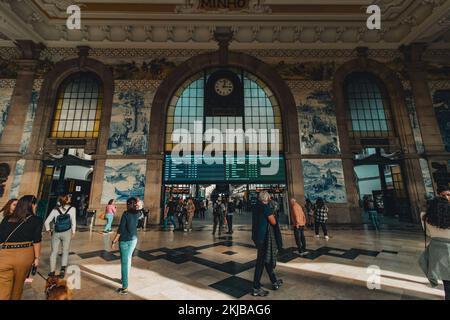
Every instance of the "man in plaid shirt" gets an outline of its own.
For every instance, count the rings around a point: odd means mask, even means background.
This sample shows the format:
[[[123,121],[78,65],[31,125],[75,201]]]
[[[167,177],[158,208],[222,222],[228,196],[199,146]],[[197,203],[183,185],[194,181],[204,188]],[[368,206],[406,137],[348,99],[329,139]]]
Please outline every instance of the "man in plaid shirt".
[[[329,239],[327,229],[326,223],[328,219],[328,208],[325,204],[322,198],[318,198],[315,205],[314,204],[314,209],[315,231],[315,237],[319,239],[319,227],[322,227],[322,229],[324,233],[325,239],[328,240]]]

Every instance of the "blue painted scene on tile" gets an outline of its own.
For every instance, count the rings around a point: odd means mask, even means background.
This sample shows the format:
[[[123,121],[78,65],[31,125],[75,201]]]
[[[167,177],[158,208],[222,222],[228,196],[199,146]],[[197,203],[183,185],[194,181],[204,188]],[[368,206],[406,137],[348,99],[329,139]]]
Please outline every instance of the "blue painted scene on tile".
[[[324,199],[326,202],[337,203],[345,203],[347,202],[344,178],[343,172],[342,161],[337,159],[309,159],[307,160],[302,160],[304,180],[305,197],[313,201],[320,197]]]
[[[438,90],[434,91],[432,95],[433,99],[433,102],[435,113],[440,130],[444,145],[447,152],[450,152],[450,89],[444,90]]]
[[[124,203],[130,197],[138,197],[142,199],[144,198],[145,180],[146,160],[107,160],[105,166],[104,180],[102,198],[102,203],[106,203],[111,199],[115,199],[120,203]]]
[[[116,93],[113,102],[109,137],[108,144],[108,154],[115,155],[138,155],[145,154],[147,150],[147,138],[149,130],[149,123],[150,115],[149,100],[143,92],[132,90],[127,90]]]
[[[330,92],[321,90],[316,90],[311,92],[307,92],[299,97],[298,114],[299,129],[300,133],[301,149],[302,154],[339,154],[340,150],[339,143],[336,120],[336,111]]]

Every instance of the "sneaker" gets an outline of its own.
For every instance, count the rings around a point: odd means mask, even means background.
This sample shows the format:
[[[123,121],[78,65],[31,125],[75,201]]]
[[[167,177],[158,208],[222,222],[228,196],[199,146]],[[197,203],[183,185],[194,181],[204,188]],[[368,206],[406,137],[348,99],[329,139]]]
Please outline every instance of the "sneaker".
[[[103,234],[109,234],[109,231],[103,231]]]
[[[283,280],[282,279],[278,279],[275,283],[272,284],[272,289],[274,290],[278,290],[281,286],[283,284]]]
[[[329,240],[329,236],[327,234],[325,237],[325,240]]]
[[[257,289],[253,288],[252,295],[253,296],[259,296],[264,297],[268,295],[269,293],[269,292],[261,288]]]
[[[52,277],[55,276],[55,272],[50,272],[48,275],[48,277]]]
[[[127,295],[128,293],[128,289],[126,288],[120,288],[116,290],[117,293],[121,295]]]
[[[315,238],[320,238],[320,235],[315,235]]]
[[[301,251],[299,255],[303,257],[304,256],[308,255],[310,253],[307,251],[302,251],[302,253]]]
[[[65,270],[66,272],[65,268],[62,268],[60,271],[59,277],[62,279],[65,277]]]

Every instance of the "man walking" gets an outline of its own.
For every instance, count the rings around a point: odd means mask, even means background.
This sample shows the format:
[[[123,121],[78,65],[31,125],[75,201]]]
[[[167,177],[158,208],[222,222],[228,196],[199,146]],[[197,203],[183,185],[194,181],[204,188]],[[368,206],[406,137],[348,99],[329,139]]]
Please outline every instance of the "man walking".
[[[274,229],[278,227],[276,218],[269,205],[270,197],[266,191],[264,191],[259,194],[259,202],[254,206],[252,216],[252,239],[254,242],[257,249],[257,257],[253,285],[252,296],[267,296],[269,292],[261,288],[261,279],[264,267],[266,270],[272,283],[272,290],[278,290],[283,282],[281,279],[277,279],[274,272],[278,251],[281,245],[281,239],[277,239],[277,235],[281,234]]]
[[[307,254],[306,247],[306,242],[304,234],[304,230],[306,223],[306,217],[304,212],[301,206],[297,203],[296,199],[292,198],[290,202],[291,204],[291,217],[294,230],[294,235],[300,256],[303,256]]]
[[[233,200],[231,198],[228,203],[227,209],[226,214],[227,212],[227,218],[228,230],[227,234],[233,234],[233,216],[235,212],[235,205]]]

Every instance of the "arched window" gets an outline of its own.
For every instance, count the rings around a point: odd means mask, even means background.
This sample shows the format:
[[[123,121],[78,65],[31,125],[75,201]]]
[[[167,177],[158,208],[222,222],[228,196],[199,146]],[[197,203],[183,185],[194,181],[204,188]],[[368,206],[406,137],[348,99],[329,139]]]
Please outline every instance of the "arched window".
[[[356,138],[371,137],[375,137],[385,138],[394,136],[394,132],[389,104],[384,87],[376,77],[369,73],[353,73],[347,77],[344,85],[346,104],[349,116],[348,123],[349,132],[350,136]]]
[[[171,138],[172,132],[176,129],[186,129],[194,133],[194,121],[203,121],[203,131],[193,135],[193,141],[202,141],[201,137],[204,131],[210,129],[217,129],[221,130],[230,129],[243,129],[241,130],[253,129],[258,130],[263,129],[268,130],[268,134],[267,141],[270,141],[270,130],[278,129],[280,139],[280,150],[283,149],[281,115],[279,105],[274,95],[265,83],[253,75],[242,70],[229,69],[238,75],[243,84],[244,96],[244,111],[243,115],[233,116],[225,116],[221,115],[213,116],[207,116],[205,112],[204,101],[204,97],[205,83],[214,70],[208,70],[196,75],[190,79],[176,92],[169,105],[166,129],[166,141],[165,148],[166,152],[170,152],[174,146]],[[248,150],[250,146],[247,142],[244,147]],[[200,134],[200,138],[195,136]]]
[[[55,110],[50,135],[53,138],[97,138],[99,133],[100,126],[101,112],[103,101],[103,90],[100,79],[94,73],[85,72],[81,72],[68,77],[59,87]]]

